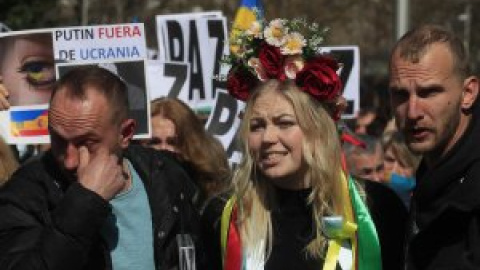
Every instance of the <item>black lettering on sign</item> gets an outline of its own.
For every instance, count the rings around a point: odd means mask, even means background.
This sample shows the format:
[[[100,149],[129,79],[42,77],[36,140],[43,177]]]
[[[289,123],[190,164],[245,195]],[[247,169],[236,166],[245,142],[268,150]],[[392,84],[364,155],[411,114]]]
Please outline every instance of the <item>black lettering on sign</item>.
[[[73,61],[76,60],[75,50],[59,50],[59,60]]]
[[[205,93],[203,77],[202,62],[198,37],[196,25],[196,21],[192,20],[189,25],[190,25],[190,33],[188,55],[188,61],[191,65],[190,72],[191,73],[190,80],[190,85],[189,100],[193,100],[193,92],[198,91],[201,99],[205,99]]]
[[[345,50],[339,49],[341,50],[331,50],[330,52],[338,62],[342,64],[342,70],[341,68],[340,78],[343,84],[342,93],[344,92],[346,86],[349,79],[350,78],[353,67],[354,61],[354,50]],[[353,113],[354,107],[353,109],[354,101],[352,100],[347,100],[347,107],[344,113],[345,114],[353,114]]]
[[[223,92],[219,92],[219,94],[217,98],[217,102],[214,110],[212,113],[212,117],[207,131],[212,134],[218,136],[222,136],[228,133],[228,132],[232,127],[234,123],[238,108],[237,101],[233,98],[227,93]],[[223,110],[228,112],[228,116],[222,123],[222,114]]]
[[[168,95],[169,98],[178,98],[181,91],[186,81],[188,69],[187,65],[178,64],[172,63],[165,63],[164,68],[164,76],[166,77],[170,77],[175,78],[174,82],[171,89],[169,90]]]
[[[215,79],[214,75],[215,76],[220,75],[221,61],[223,55],[225,40],[225,34],[223,21],[219,20],[208,20],[208,30],[210,38],[216,38],[217,41],[216,46],[214,62],[213,74],[212,79],[212,98],[214,98],[216,94],[218,88],[222,89],[226,89],[226,81]]]
[[[214,136],[223,136],[227,134],[232,132],[233,127],[239,112],[238,101],[224,91],[219,91],[216,99],[217,101],[214,111],[212,112],[212,116],[209,125],[206,130]],[[236,129],[235,133],[230,142],[223,142],[224,146],[225,146],[228,158],[230,162],[235,155],[241,157],[241,147],[236,139],[238,131]],[[223,111],[229,115],[226,117],[222,117]]]
[[[232,160],[232,158],[237,152],[237,155],[241,157],[242,155],[242,150],[240,142],[237,140],[239,131],[238,129],[234,137],[233,137],[231,142],[226,150],[226,153],[229,160]],[[233,164],[232,165],[233,167]]]
[[[181,26],[178,21],[170,20],[166,20],[167,29],[167,33],[165,42],[168,42],[168,46],[164,46],[165,48],[169,48],[169,52],[167,52],[169,56],[168,60],[173,61],[184,62],[184,43],[183,32]],[[178,51],[175,50],[178,49]]]

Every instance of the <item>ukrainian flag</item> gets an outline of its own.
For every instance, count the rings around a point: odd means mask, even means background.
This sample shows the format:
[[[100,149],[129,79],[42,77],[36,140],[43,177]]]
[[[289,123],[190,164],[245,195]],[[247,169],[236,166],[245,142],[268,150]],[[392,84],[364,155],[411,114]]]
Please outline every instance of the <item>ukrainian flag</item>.
[[[262,2],[261,0],[242,0],[241,4],[236,14],[233,24],[233,29],[246,30],[251,26],[252,22],[263,19],[263,14],[264,12]],[[256,10],[256,12],[253,11]]]
[[[264,13],[263,6],[261,0],[242,0],[241,4],[237,11],[232,27],[230,38],[232,41],[235,37],[238,31],[244,31],[250,28],[251,24],[255,21],[263,20]],[[231,52],[235,52],[237,48],[231,44],[230,49]]]
[[[11,121],[10,125],[11,129],[11,135],[14,137],[24,137],[35,136],[48,135],[48,109],[40,109],[38,110],[31,110],[11,111]]]

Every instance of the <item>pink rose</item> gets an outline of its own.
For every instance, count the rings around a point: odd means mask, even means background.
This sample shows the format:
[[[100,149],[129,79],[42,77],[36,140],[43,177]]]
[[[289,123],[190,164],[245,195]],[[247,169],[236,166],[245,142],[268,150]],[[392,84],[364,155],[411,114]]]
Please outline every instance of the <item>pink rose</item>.
[[[304,61],[302,57],[298,55],[294,55],[296,56],[290,56],[286,58],[285,63],[285,74],[288,79],[295,79],[298,72],[303,69],[304,65]]]

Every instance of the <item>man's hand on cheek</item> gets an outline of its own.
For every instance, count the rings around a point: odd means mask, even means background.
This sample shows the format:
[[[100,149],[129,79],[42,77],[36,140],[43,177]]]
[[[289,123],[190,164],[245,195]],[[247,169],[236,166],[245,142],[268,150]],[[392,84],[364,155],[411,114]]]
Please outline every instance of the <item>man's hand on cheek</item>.
[[[78,180],[84,187],[95,192],[106,200],[110,200],[124,188],[127,182],[123,171],[122,162],[119,162],[118,158],[116,155],[108,153],[108,149],[102,148],[99,149],[93,157],[86,147],[82,146],[79,150],[79,165],[77,170]]]

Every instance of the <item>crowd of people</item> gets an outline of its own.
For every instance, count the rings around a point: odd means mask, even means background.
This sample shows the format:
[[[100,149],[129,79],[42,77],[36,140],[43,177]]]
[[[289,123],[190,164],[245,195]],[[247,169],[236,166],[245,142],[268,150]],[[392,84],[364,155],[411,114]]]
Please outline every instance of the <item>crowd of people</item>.
[[[49,66],[32,72],[47,72],[46,76],[26,75],[26,82],[40,79],[38,87],[48,86],[50,144],[27,159],[20,159],[17,150],[0,139],[0,269],[354,269],[358,270],[395,269],[478,269],[480,265],[480,187],[477,183],[480,172],[478,79],[469,69],[469,59],[461,40],[446,29],[432,25],[420,26],[405,34],[392,49],[389,68],[389,91],[393,116],[388,120],[372,107],[363,107],[355,119],[343,120],[338,118],[344,108],[338,71],[340,64],[329,55],[311,53],[316,51],[313,45],[284,41],[296,33],[284,33],[283,42],[275,31],[290,31],[275,20],[265,26],[264,36],[247,39],[236,45],[252,53],[233,53],[231,69],[227,78],[227,88],[233,97],[246,102],[238,137],[243,159],[236,168],[230,169],[225,150],[220,142],[205,130],[204,124],[187,104],[177,99],[164,97],[151,101],[151,139],[133,140],[137,123],[128,113],[128,87],[123,80],[107,69],[94,65],[74,68],[52,83]],[[9,82],[8,65],[2,60],[0,79],[0,109],[5,110],[20,100],[26,100],[26,94],[17,94]],[[10,42],[34,42],[20,39],[0,44],[0,55],[5,61]]]

